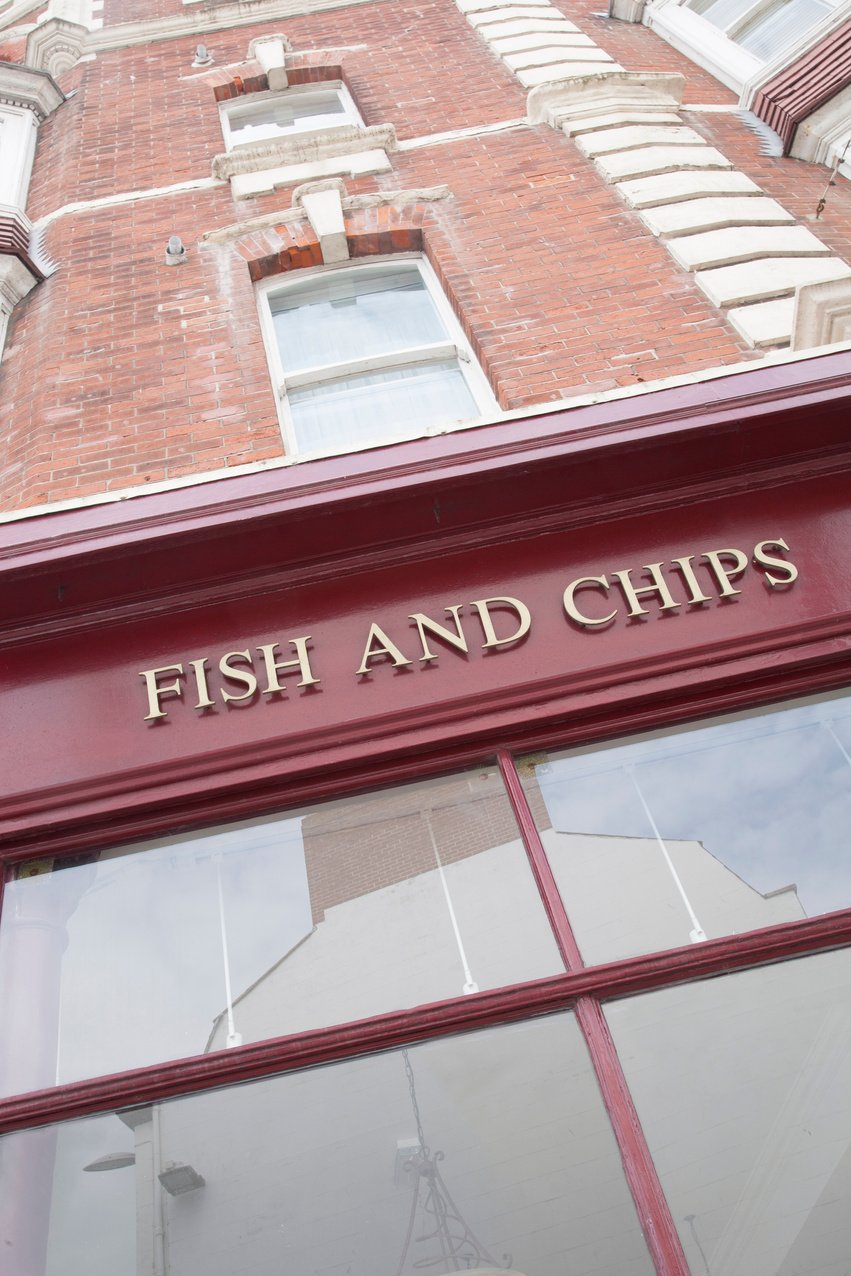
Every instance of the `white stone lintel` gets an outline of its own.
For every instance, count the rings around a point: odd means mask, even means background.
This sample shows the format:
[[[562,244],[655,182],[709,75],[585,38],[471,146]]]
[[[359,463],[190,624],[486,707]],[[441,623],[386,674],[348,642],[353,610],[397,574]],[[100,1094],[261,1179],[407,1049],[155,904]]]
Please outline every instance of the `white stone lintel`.
[[[212,170],[213,177],[226,180],[235,176],[279,167],[316,161],[378,148],[387,151],[395,151],[398,145],[394,127],[391,123],[366,127],[346,125],[286,139],[256,142],[217,156],[213,159]]]
[[[669,110],[677,107],[682,100],[685,84],[684,76],[676,73],[628,72],[616,64],[591,79],[573,80],[566,76],[563,83],[553,83],[533,89],[527,98],[527,118],[531,124],[550,123],[553,115],[558,114],[563,121],[565,117],[580,118],[609,112],[614,109],[638,107],[644,108],[658,106]]]
[[[334,176],[355,177],[377,174],[391,169],[391,163],[385,151],[377,149],[357,153],[353,153],[301,163],[281,166],[258,172],[236,175],[231,178],[231,190],[235,199],[244,199],[271,193],[283,187]]]

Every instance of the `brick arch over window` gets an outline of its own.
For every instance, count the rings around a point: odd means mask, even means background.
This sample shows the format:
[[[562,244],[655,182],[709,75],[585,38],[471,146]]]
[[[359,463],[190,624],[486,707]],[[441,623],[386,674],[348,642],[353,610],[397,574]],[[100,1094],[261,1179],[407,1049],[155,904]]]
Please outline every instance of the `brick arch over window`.
[[[211,71],[208,76],[216,102],[226,102],[245,95],[268,90],[271,86],[267,72],[257,59],[250,60]],[[288,53],[286,61],[287,87],[294,87],[310,83],[341,82],[351,91],[342,63],[325,61],[320,54],[304,54]]]
[[[429,256],[422,227],[428,207],[424,204],[411,204],[400,207],[389,204],[380,204],[344,213],[345,236],[349,257],[353,259],[403,252],[421,252]],[[250,276],[254,282],[297,269],[324,265],[324,259],[318,236],[306,218],[302,221],[284,223],[255,232],[237,244],[237,250],[247,263]]]

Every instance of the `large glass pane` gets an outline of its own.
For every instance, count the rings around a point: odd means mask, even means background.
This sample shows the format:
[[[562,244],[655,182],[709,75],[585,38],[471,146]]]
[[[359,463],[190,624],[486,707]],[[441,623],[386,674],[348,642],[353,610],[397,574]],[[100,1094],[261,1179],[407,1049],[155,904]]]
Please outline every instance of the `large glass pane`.
[[[545,810],[540,822],[542,837],[583,954],[589,962],[604,961],[770,925],[851,905],[851,696],[842,696],[585,751],[529,760],[522,765],[527,790]]]
[[[364,265],[353,271],[333,272],[284,289],[269,300],[284,375],[306,368],[344,362],[445,341],[448,335],[414,261],[373,268]]]
[[[708,4],[699,1],[691,5],[706,19],[722,30],[726,30],[731,24],[745,15],[749,9],[753,7],[757,0],[709,0]]]
[[[567,1276],[652,1276],[650,1263],[613,1138],[580,1035],[571,1017],[559,1016],[279,1078],[0,1141],[5,1186],[0,1201],[0,1248],[20,1276],[280,1276],[411,1276],[477,1270],[484,1276]]]
[[[646,1135],[693,1273],[708,1276],[847,1276],[851,1249],[851,956],[847,950],[657,993],[610,1006],[607,1014]]]
[[[773,57],[792,41],[798,38],[828,14],[834,6],[823,0],[780,0],[780,2],[765,10],[736,37],[737,43],[758,57],[767,60]]]
[[[455,360],[381,371],[344,378],[308,389],[291,391],[288,398],[299,448],[303,451],[334,448],[347,449],[362,443],[381,440],[427,428],[471,419],[479,415],[477,405]]]
[[[348,122],[348,112],[337,89],[303,94],[295,93],[249,105],[229,112],[228,123],[233,145],[244,145],[264,138],[340,126]]]
[[[7,887],[0,927],[0,1093],[18,1092],[344,1021],[559,972],[562,968],[498,773],[487,767],[464,775],[399,788],[261,821],[83,857],[81,861],[30,864]]]

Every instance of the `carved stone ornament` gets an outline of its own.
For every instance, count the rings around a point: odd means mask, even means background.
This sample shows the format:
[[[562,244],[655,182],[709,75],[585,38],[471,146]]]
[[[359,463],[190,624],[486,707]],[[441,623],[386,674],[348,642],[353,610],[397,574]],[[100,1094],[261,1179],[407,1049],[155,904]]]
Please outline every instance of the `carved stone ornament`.
[[[15,63],[0,62],[0,103],[30,109],[40,124],[48,116],[65,100],[64,95],[49,73],[45,70]]]
[[[37,25],[27,38],[26,57],[30,66],[47,72],[52,76],[58,76],[74,67],[84,52],[89,32],[86,27],[66,18],[54,16]]]

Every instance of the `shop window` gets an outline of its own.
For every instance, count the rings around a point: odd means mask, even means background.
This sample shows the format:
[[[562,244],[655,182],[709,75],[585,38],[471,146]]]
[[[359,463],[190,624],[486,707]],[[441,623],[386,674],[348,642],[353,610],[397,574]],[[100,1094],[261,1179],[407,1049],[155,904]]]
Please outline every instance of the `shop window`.
[[[497,405],[429,266],[421,259],[391,258],[378,263],[331,269],[271,282],[261,288],[260,305],[273,378],[280,397],[283,428],[291,453],[348,451],[386,441],[417,436],[482,417]]]
[[[349,125],[362,126],[362,120],[349,93],[338,80],[296,87],[280,92],[255,93],[221,105],[221,122],[226,145],[229,150],[257,142],[291,138]]]
[[[634,740],[600,750],[576,751],[531,761],[524,769],[530,790],[543,795],[547,819],[541,834],[586,962],[607,961],[791,921],[851,906],[851,862],[841,850],[851,823],[851,699],[841,698]]]
[[[5,1026],[0,1053],[0,1094],[33,1089],[320,1027],[556,973],[564,968],[548,930],[512,811],[497,773],[484,767],[476,772],[337,802],[275,818],[89,857],[83,862],[26,864],[6,889],[0,932],[0,1020]],[[525,943],[506,945],[502,936],[513,929]]]
[[[851,1191],[851,1116],[847,1081],[851,1050],[851,885],[846,847],[851,820],[851,695],[836,694],[562,753],[536,754],[380,790],[234,826],[111,851],[71,850],[55,859],[8,863],[0,925],[0,1170],[0,1239],[10,1272],[38,1276],[291,1271],[498,1276],[730,1276],[844,1272]]]

